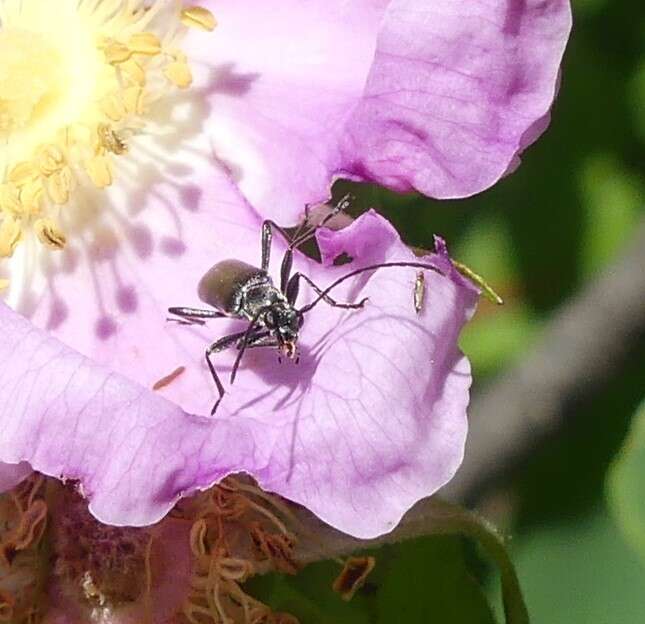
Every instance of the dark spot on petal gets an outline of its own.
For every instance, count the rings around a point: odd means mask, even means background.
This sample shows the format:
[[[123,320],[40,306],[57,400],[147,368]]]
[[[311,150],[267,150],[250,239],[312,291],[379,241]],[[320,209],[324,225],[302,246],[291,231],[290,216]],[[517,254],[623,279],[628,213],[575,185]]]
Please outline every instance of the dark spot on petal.
[[[60,298],[57,297],[52,300],[49,312],[46,328],[51,331],[56,329],[65,321],[68,316],[69,309],[66,303]]]
[[[350,263],[354,260],[352,256],[350,256],[347,252],[343,252],[336,256],[333,261],[333,266],[340,266],[345,265]]]
[[[117,305],[122,312],[128,313],[132,313],[136,311],[138,306],[138,300],[136,292],[132,286],[125,286],[120,288],[119,288],[116,294]]]
[[[117,327],[115,321],[109,317],[105,316],[97,320],[95,327],[95,333],[99,339],[106,340],[116,333]]]
[[[128,235],[129,240],[138,256],[143,259],[147,258],[151,255],[153,248],[153,240],[149,229],[145,225],[137,224],[129,228]]]
[[[164,254],[168,256],[175,257],[181,256],[185,253],[186,249],[186,245],[180,240],[176,238],[166,237],[161,241],[161,249]]]
[[[196,212],[198,210],[203,192],[200,187],[193,185],[185,185],[180,188],[180,194],[182,206],[192,212]]]

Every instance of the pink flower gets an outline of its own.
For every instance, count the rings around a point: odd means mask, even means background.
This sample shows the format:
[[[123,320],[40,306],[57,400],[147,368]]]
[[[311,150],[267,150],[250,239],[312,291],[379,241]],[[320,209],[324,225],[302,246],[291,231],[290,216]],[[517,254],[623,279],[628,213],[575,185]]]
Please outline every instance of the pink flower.
[[[297,221],[305,204],[327,199],[331,180],[337,175],[445,197],[472,194],[490,185],[516,164],[518,154],[545,126],[570,25],[569,5],[563,0],[485,3],[411,0],[338,2],[206,2],[219,21],[213,33],[184,32],[186,24],[208,31],[215,25],[207,10],[178,11],[175,2],[159,2],[133,13],[126,3],[57,4],[3,0],[0,51],[7,60],[0,81],[0,128],[8,137],[0,153],[7,174],[0,186],[0,253],[8,280],[7,305],[0,306],[0,461],[11,464],[24,462],[47,475],[78,480],[96,518],[110,524],[146,525],[160,519],[181,496],[212,484],[233,471],[248,471],[266,488],[303,504],[339,529],[365,538],[391,529],[408,507],[446,482],[458,467],[463,451],[470,372],[456,345],[458,332],[474,310],[476,291],[453,270],[443,249],[428,259],[444,273],[426,272],[427,304],[420,315],[411,304],[416,270],[389,268],[355,278],[333,292],[338,299],[370,298],[364,310],[345,313],[321,304],[311,311],[302,330],[300,365],[278,365],[271,349],[247,353],[239,378],[214,419],[207,418],[215,392],[203,359],[204,346],[229,329],[229,321],[215,321],[200,329],[169,325],[164,319],[169,305],[196,305],[196,283],[211,264],[228,256],[258,264],[260,213],[286,225]],[[354,266],[413,258],[389,224],[369,213],[343,232],[319,232],[324,266],[298,256],[295,265],[323,287]],[[341,250],[354,259],[348,267],[331,266]],[[217,365],[225,372],[233,354],[222,354]],[[283,245],[274,249],[273,275]]]

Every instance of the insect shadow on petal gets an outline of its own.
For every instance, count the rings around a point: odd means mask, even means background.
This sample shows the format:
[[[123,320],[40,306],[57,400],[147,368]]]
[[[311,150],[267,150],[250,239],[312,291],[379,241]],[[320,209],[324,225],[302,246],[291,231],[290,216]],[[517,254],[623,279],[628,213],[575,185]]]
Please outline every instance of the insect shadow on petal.
[[[261,267],[256,267],[236,259],[223,260],[215,264],[201,279],[198,286],[199,299],[213,308],[172,307],[167,310],[176,318],[168,319],[187,324],[204,324],[206,320],[217,318],[241,319],[249,321],[246,329],[220,338],[205,348],[205,358],[219,395],[211,411],[211,415],[215,413],[226,391],[213,364],[212,355],[234,346],[239,350],[229,377],[232,385],[246,349],[265,347],[274,347],[287,358],[298,361],[298,339],[307,313],[322,301],[333,307],[356,310],[363,308],[368,298],[364,298],[356,303],[339,303],[330,296],[330,292],[346,280],[365,272],[388,267],[413,267],[443,273],[434,265],[418,262],[388,262],[370,265],[349,272],[322,289],[305,274],[298,272],[292,274],[294,250],[313,238],[318,228],[323,227],[336,215],[351,205],[352,197],[346,194],[319,223],[311,225],[308,208],[305,209],[305,218],[292,236],[271,220],[264,220],[261,231]],[[279,288],[268,273],[272,240],[274,231],[279,233],[288,244],[281,263]],[[302,279],[318,295],[312,302],[299,308],[296,305]]]

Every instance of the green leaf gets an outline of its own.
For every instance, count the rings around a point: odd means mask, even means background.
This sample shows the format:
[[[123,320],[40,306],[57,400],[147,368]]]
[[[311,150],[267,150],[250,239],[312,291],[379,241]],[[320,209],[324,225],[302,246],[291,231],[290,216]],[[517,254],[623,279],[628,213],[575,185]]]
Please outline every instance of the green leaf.
[[[559,520],[539,523],[528,535],[516,537],[513,542],[514,562],[521,576],[526,599],[535,623],[558,624],[634,624],[642,622],[645,611],[645,594],[643,590],[643,567],[637,555],[625,545],[616,526],[607,510],[599,506],[586,514],[562,514]]]
[[[365,585],[348,604],[331,590],[332,582],[340,571],[340,565],[330,562],[322,562],[308,566],[295,577],[272,575],[252,581],[246,589],[276,610],[293,614],[304,624],[389,624],[398,620],[409,624],[426,624],[433,621],[455,624],[494,624],[495,620],[481,587],[472,575],[463,547],[462,536],[476,541],[500,568],[503,599],[507,624],[527,624],[529,620],[515,572],[503,541],[492,527],[478,516],[464,509],[433,498],[427,520],[428,531],[431,535],[369,551],[376,559],[376,566]]]
[[[518,578],[504,542],[502,538],[491,524],[476,514],[458,506],[450,504],[435,498],[433,525],[435,534],[458,534],[474,539],[495,562],[499,568],[502,587],[502,597],[507,624],[527,624],[529,620],[528,612],[522,596]]]
[[[631,430],[622,448],[611,467],[607,480],[607,492],[610,508],[618,524],[630,545],[638,552],[645,562],[645,402],[642,402],[634,417]]]

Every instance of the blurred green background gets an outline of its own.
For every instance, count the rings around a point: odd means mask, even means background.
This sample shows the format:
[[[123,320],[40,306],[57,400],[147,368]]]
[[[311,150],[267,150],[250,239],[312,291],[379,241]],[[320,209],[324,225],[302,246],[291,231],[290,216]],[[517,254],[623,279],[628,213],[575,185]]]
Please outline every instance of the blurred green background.
[[[521,169],[488,191],[468,200],[439,202],[413,196],[403,197],[371,188],[360,189],[360,202],[377,207],[395,224],[408,244],[429,248],[433,231],[447,238],[453,255],[485,276],[507,301],[501,309],[483,302],[473,323],[466,330],[460,343],[473,362],[475,383],[482,384],[524,355],[558,306],[616,257],[645,213],[645,2],[641,0],[574,0],[574,29],[564,64],[562,85],[548,132],[524,154]],[[607,480],[608,469],[620,451],[639,403],[645,396],[645,342],[577,417],[575,421],[542,449],[490,499],[482,501],[483,510],[512,537],[511,548],[533,622],[553,624],[637,624],[645,619],[645,451],[630,455],[629,464]],[[472,548],[455,538],[428,538],[379,551],[376,571],[365,589],[348,606],[323,589],[337,572],[332,564],[317,564],[296,580],[264,579],[261,590],[269,602],[300,615],[302,622],[494,622],[473,578],[489,587],[489,598],[497,605],[495,574]],[[639,427],[642,434],[629,448],[645,448],[645,426]]]

